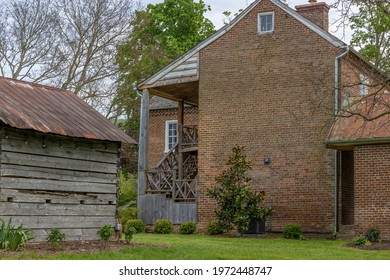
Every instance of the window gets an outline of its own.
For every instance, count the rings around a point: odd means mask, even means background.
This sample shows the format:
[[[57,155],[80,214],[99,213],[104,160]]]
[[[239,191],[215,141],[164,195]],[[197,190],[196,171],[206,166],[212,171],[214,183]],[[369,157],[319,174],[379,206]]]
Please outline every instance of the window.
[[[369,81],[367,77],[363,74],[360,74],[360,95],[364,95],[368,94],[368,87]]]
[[[274,31],[274,12],[268,12],[266,13],[259,13],[258,16],[258,34],[269,33]]]
[[[167,152],[171,149],[173,148],[177,141],[177,126],[178,128],[177,121],[175,120],[168,120],[170,121],[166,121],[165,134],[165,152]]]

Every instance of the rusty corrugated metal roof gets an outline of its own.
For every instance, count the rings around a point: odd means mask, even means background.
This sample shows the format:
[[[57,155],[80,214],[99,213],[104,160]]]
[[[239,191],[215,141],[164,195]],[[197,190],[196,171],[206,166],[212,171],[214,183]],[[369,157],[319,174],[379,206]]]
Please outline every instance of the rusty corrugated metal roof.
[[[334,146],[343,143],[380,141],[385,139],[390,140],[390,116],[389,111],[390,95],[384,94],[379,100],[371,101],[373,100],[365,100],[357,104],[352,111],[361,113],[364,117],[357,115],[346,116],[346,114],[343,116],[336,119],[327,137],[327,143]],[[373,118],[373,120],[367,120],[367,118]],[[378,118],[374,118],[377,116],[382,116]]]
[[[12,127],[20,129],[29,129],[44,133],[49,133],[73,137],[129,143],[137,143],[98,112],[71,92],[38,84],[0,77],[0,121]]]

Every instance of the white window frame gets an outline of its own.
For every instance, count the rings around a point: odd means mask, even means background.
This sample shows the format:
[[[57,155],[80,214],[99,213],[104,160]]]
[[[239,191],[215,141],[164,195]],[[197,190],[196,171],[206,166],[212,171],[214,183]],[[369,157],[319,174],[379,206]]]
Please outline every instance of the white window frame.
[[[359,79],[360,77],[360,82],[359,91],[361,96],[369,94],[368,93],[368,88],[369,80],[367,76],[361,73]]]
[[[177,144],[178,130],[178,124],[177,120],[167,120],[165,123],[165,153],[166,153],[170,150],[169,147],[169,128],[170,124],[175,124],[177,125],[176,134],[176,142]]]
[[[265,12],[263,13],[258,13],[258,17],[257,32],[258,35],[272,33],[274,32],[275,19],[274,12]],[[261,17],[264,16],[269,16],[267,15],[272,15],[272,26],[271,30],[263,31],[261,31]]]

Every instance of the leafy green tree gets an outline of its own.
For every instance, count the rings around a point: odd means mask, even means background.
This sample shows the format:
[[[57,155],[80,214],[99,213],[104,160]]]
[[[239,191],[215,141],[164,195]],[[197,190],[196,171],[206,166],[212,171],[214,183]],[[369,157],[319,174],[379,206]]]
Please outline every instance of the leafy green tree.
[[[337,8],[340,14],[340,18],[335,23],[336,27],[341,28],[350,27],[353,33],[352,36],[351,45],[357,47],[361,54],[385,72],[390,72],[390,53],[389,49],[390,45],[390,5],[388,0],[336,0],[333,6]]]
[[[267,208],[263,206],[264,203],[265,191],[257,192],[252,191],[250,183],[251,179],[245,175],[251,168],[251,162],[244,153],[244,147],[237,145],[232,149],[233,153],[227,163],[227,169],[215,178],[217,184],[212,188],[208,189],[208,195],[216,200],[219,207],[215,212],[219,223],[223,230],[227,232],[235,226],[241,235],[247,230],[251,221],[264,219],[271,214],[271,208]]]
[[[154,5],[148,4],[147,9],[151,16],[151,32],[155,35],[155,39],[159,42],[168,53],[175,56],[182,54],[191,48],[197,43],[203,40],[214,32],[214,26],[210,20],[204,17],[204,13],[211,10],[210,6],[206,6],[202,0],[198,2],[191,0],[165,0],[163,3]]]
[[[371,3],[362,1],[359,5],[359,13],[350,17],[351,24],[351,28],[353,32],[351,43],[354,46],[360,47],[360,53],[372,62],[378,67],[386,72],[390,72],[390,3],[387,4],[387,11],[379,4],[383,4],[383,1],[376,1],[379,3],[372,5]]]
[[[170,62],[210,35],[214,32],[214,27],[210,20],[204,17],[204,13],[210,10],[210,7],[205,5],[203,1],[196,2],[193,0],[166,0],[163,2],[155,5],[149,4],[145,10],[136,11],[135,17],[131,22],[132,33],[127,43],[117,46],[118,54],[116,60],[121,72],[120,79],[120,88],[114,103],[118,116],[125,116],[126,121],[119,123],[133,138],[138,139],[139,121],[139,109],[140,99],[137,93],[137,85],[141,82],[155,73]]]

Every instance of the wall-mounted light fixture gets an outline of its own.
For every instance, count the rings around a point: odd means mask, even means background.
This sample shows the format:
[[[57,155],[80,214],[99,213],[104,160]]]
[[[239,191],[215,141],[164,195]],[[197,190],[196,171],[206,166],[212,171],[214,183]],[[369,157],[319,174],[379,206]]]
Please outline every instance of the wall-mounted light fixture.
[[[269,157],[267,156],[265,156],[264,159],[264,165],[269,165],[271,161]]]

